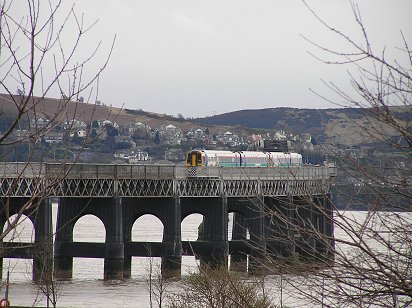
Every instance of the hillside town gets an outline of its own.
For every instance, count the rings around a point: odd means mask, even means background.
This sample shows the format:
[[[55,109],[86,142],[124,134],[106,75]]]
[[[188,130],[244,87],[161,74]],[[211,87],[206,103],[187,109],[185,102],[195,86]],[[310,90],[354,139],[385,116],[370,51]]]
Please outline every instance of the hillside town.
[[[175,124],[166,122],[158,127],[152,127],[147,124],[137,121],[121,125],[107,119],[97,120],[87,123],[79,119],[74,119],[67,121],[51,123],[47,118],[37,117],[21,125],[8,136],[9,141],[27,141],[20,144],[23,148],[11,154],[10,160],[22,160],[25,152],[30,146],[30,142],[42,147],[42,160],[64,160],[77,159],[84,162],[127,163],[180,163],[184,161],[185,154],[188,150],[196,148],[204,149],[249,150],[264,149],[264,142],[277,141],[287,142],[287,149],[295,151],[313,150],[316,145],[315,139],[309,134],[301,133],[297,134],[283,129],[246,134],[240,130],[220,130],[203,126],[193,126],[188,129],[184,129]],[[36,132],[39,136],[37,141]]]

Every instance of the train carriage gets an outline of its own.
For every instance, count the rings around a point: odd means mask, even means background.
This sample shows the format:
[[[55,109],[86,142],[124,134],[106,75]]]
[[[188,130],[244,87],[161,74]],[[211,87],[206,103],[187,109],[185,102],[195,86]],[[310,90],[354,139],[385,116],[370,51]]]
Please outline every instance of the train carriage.
[[[279,167],[302,166],[302,156],[297,153],[269,152],[247,151],[226,151],[204,150],[192,150],[187,154],[186,165],[189,166],[215,166],[238,167]]]

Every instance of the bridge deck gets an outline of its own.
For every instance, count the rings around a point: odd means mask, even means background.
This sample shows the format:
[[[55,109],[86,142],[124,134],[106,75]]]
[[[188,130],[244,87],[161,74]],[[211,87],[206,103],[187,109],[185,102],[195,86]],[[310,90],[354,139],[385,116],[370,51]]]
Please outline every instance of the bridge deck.
[[[190,167],[175,165],[87,164],[26,163],[2,163],[0,167],[0,196],[30,196],[34,194],[44,193],[49,196],[96,197],[111,197],[115,196],[130,197],[168,197],[179,196],[184,197],[203,196],[207,197],[222,196],[291,195],[318,194],[329,190],[330,178],[336,175],[336,169],[326,166],[280,167],[273,168],[261,167]]]

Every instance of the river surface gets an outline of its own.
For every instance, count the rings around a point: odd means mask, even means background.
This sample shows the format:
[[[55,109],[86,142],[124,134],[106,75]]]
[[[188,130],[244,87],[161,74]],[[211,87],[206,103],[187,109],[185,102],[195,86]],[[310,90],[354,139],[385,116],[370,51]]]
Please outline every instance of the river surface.
[[[103,280],[103,259],[83,258],[74,258],[73,267],[73,276],[71,280],[58,282],[59,296],[58,307],[150,307],[149,296],[147,285],[149,258],[132,257],[132,275],[131,279],[108,281]],[[32,260],[18,260],[5,258],[3,262],[3,283],[8,270],[10,274],[9,299],[13,305],[24,305],[28,306],[39,305],[45,306],[44,296],[31,281]],[[74,230],[74,241],[93,242],[105,242],[105,228],[100,220],[93,216],[87,215],[77,221]],[[135,222],[132,232],[132,241],[150,241],[161,242],[163,230],[162,222],[152,215],[144,215]],[[194,214],[185,218],[182,224],[182,240],[196,240],[198,227],[202,219],[201,214]],[[33,237],[33,228],[28,218],[20,224],[14,234],[9,235],[4,241],[9,241],[13,236],[15,241],[30,241]],[[182,260],[182,275],[186,275],[192,271],[196,271],[196,261],[194,257],[184,256]],[[179,280],[168,286],[168,292],[178,292],[179,286]],[[348,212],[348,214],[357,217],[364,217],[366,212]],[[341,237],[345,236],[339,228],[335,228],[335,237]],[[159,264],[161,258],[153,258],[154,267]],[[268,281],[275,285],[277,277],[271,277]],[[287,290],[284,290],[282,296],[283,300],[288,297]],[[57,205],[53,205],[55,223]],[[230,240],[231,227],[229,223],[228,235]],[[4,290],[4,284],[0,291],[3,298]],[[279,294],[274,294],[274,299],[279,298]]]

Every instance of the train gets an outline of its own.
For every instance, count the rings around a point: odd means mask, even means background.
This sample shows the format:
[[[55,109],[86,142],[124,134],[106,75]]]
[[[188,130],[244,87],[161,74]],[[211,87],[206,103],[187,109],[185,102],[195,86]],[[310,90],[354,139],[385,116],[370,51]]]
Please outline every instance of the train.
[[[233,151],[211,150],[192,150],[187,153],[186,160],[186,166],[198,167],[203,166],[213,166],[236,167],[293,167],[302,166],[302,155],[297,153],[271,152],[247,151]]]

